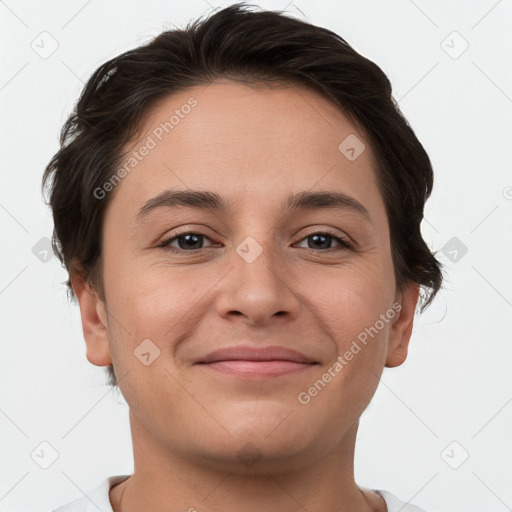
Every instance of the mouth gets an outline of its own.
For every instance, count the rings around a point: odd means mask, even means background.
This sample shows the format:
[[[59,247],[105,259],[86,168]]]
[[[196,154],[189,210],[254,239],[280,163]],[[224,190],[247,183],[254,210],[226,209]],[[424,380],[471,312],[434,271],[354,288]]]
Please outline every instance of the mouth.
[[[264,361],[228,360],[224,361],[218,361],[211,363],[203,363],[205,367],[211,370],[225,374],[240,377],[258,377],[265,378],[276,377],[287,374],[303,371],[312,367],[318,363],[299,363],[291,361],[280,360]]]
[[[303,371],[312,368],[319,363],[299,352],[282,347],[274,346],[262,348],[257,348],[245,345],[227,348],[215,351],[196,363],[211,371],[240,378],[270,378]]]

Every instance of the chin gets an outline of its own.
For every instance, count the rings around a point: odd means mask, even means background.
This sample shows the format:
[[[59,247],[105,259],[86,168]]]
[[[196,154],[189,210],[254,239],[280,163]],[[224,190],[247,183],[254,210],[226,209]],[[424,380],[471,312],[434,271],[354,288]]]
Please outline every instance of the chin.
[[[270,441],[270,437],[249,436],[231,439],[226,443],[212,439],[208,449],[202,452],[200,456],[207,461],[208,465],[216,470],[242,475],[265,475],[289,472],[295,467],[299,469],[306,458],[305,447],[301,448],[294,444],[284,432]]]

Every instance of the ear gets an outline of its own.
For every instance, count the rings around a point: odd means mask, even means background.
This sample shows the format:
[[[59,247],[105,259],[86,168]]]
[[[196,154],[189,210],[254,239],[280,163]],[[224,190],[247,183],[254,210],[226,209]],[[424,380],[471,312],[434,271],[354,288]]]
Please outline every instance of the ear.
[[[415,283],[407,283],[402,292],[397,293],[395,304],[400,304],[400,308],[392,309],[398,310],[394,318],[390,331],[388,341],[388,351],[385,366],[392,368],[400,365],[407,359],[409,343],[412,331],[415,312],[419,294],[419,284]]]
[[[106,309],[104,304],[96,292],[91,289],[84,274],[83,267],[75,263],[71,265],[70,276],[73,289],[79,303],[83,333],[86,344],[86,356],[89,362],[97,366],[107,366],[112,363],[108,338],[108,326]]]

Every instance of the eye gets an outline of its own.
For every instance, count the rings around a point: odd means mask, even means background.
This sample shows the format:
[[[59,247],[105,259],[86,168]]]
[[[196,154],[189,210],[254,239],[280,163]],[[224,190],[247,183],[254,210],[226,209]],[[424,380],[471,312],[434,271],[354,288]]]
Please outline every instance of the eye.
[[[196,252],[206,248],[201,245],[206,240],[212,241],[206,235],[196,232],[185,232],[180,234],[174,234],[162,241],[158,246],[175,253],[192,252]],[[302,239],[301,243],[311,238],[311,243],[308,243],[308,247],[303,247],[309,249],[342,250],[353,249],[353,245],[347,238],[341,237],[329,232],[315,232]],[[331,247],[333,240],[338,243],[340,247]],[[178,246],[173,245],[176,242]]]
[[[333,233],[325,232],[316,232],[318,233],[313,233],[304,238],[302,241],[307,241],[305,240],[311,239],[311,243],[308,243],[308,247],[304,247],[310,249],[345,250],[353,248],[352,243],[346,238],[334,235]],[[337,248],[331,246],[332,239],[337,242],[342,246]]]
[[[204,239],[211,240],[205,235],[200,233],[194,232],[185,232],[187,233],[174,234],[170,237],[162,241],[158,246],[168,249],[172,252],[191,252],[203,249],[205,247],[199,247]],[[178,243],[178,247],[170,245],[175,241]]]

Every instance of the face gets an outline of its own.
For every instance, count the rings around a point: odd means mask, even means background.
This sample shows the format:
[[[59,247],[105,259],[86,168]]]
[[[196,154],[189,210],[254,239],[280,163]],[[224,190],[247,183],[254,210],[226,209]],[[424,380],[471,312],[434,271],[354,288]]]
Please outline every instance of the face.
[[[99,365],[113,363],[120,386],[138,428],[165,452],[231,465],[245,456],[270,461],[275,457],[288,464],[314,460],[340,449],[343,436],[355,425],[375,392],[384,365],[395,366],[405,360],[418,288],[396,291],[385,205],[377,186],[376,165],[368,140],[334,105],[313,91],[291,87],[250,87],[225,80],[190,89],[162,100],[149,112],[141,136],[127,148],[125,172],[106,211],[103,228],[103,274],[106,303],[95,302],[96,321],[84,298],[80,300],[89,361]],[[218,356],[216,363],[211,352],[231,348],[233,352]],[[302,360],[290,355],[286,350],[302,353]],[[240,347],[255,349],[248,355]],[[271,346],[279,349],[256,352]]]

